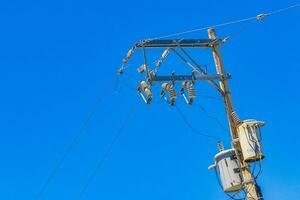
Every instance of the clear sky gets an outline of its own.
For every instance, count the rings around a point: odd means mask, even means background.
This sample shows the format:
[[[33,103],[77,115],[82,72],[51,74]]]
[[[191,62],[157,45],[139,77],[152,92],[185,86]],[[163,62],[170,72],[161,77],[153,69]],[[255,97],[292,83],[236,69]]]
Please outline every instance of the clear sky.
[[[112,1],[71,1],[67,0],[37,1],[2,0],[0,4],[0,135],[0,200],[35,200],[44,183],[73,137],[92,111],[94,105],[106,86],[113,78],[127,51],[137,40],[247,17],[287,6],[296,1],[253,0],[249,1],[169,1]],[[174,200],[227,199],[218,184],[214,173],[207,170],[217,152],[216,142],[194,134],[186,125],[176,110],[161,102],[158,89],[154,91],[157,104],[145,105],[136,93],[119,84],[89,122],[82,135],[49,184],[43,196],[44,200],[72,200],[77,198],[80,191],[121,124],[132,104],[137,104],[137,109],[121,136],[84,194],[82,199],[125,200],[156,200],[165,199]],[[242,119],[254,118],[269,123],[262,129],[264,150],[266,155],[263,165],[263,172],[258,180],[266,199],[279,200],[285,199],[294,200],[300,199],[299,147],[300,139],[298,127],[300,110],[299,79],[300,10],[296,9],[268,18],[262,23],[249,23],[217,29],[218,35],[224,37],[233,33],[238,33],[221,48],[226,69],[233,77],[230,84],[236,109]],[[186,105],[181,98],[177,103],[193,126],[201,132],[221,137],[226,147],[230,147],[229,132],[220,128],[214,119],[208,118],[199,107]],[[205,97],[219,95],[204,81],[197,86],[198,97],[195,103],[204,107],[210,115],[215,116],[227,127],[222,101]],[[142,77],[131,75],[141,63],[141,54],[137,53],[122,79],[135,88]],[[162,73],[191,71],[183,64],[172,57],[162,68]],[[192,51],[199,62],[207,65],[210,73],[215,73],[210,51]],[[206,31],[183,36],[185,38],[207,38]],[[159,54],[150,54],[149,59],[155,60]]]

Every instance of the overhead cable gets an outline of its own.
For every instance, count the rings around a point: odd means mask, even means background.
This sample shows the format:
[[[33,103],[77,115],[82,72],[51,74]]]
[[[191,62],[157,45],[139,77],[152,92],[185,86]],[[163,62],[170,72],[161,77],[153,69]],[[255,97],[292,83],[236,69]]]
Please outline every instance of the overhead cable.
[[[181,116],[188,127],[195,133],[201,136],[206,137],[210,139],[217,140],[215,141],[220,141],[220,139],[218,137],[211,135],[203,133],[195,129],[190,123],[183,112],[176,103],[175,105],[176,109]]]
[[[214,120],[215,122],[216,120],[216,122],[222,130],[226,132],[228,131],[218,118],[209,114],[207,110],[202,106],[200,104],[196,104],[193,106],[196,106],[200,108],[206,116],[207,117]]]
[[[74,148],[80,137],[84,134],[87,127],[91,120],[98,110],[103,104],[105,100],[109,95],[115,89],[115,85],[118,79],[118,76],[117,76],[111,80],[107,86],[106,86],[87,117],[81,127],[71,140],[64,151],[61,158],[58,160],[56,164],[51,171],[46,180],[42,186],[38,194],[36,199],[39,200],[43,199],[44,194],[48,188],[50,183],[58,173],[64,162],[68,156]]]
[[[258,14],[255,16],[250,17],[236,20],[231,21],[218,24],[216,24],[199,28],[189,30],[170,34],[152,38],[148,39],[149,40],[154,40],[167,38],[176,36],[183,35],[191,33],[198,32],[206,30],[210,28],[216,28],[231,25],[245,22],[257,20],[260,21],[264,20],[266,17],[278,14],[296,8],[300,7],[300,3],[298,3],[284,8],[272,11],[271,12]]]
[[[101,155],[97,162],[95,169],[92,172],[88,178],[86,183],[83,186],[78,195],[76,199],[79,200],[83,198],[83,196],[87,190],[90,185],[93,181],[98,172],[101,168],[103,166],[104,162],[111,152],[111,151],[113,147],[120,137],[124,131],[128,124],[131,117],[134,113],[136,109],[138,104],[137,103],[133,103],[125,119],[117,131],[112,140],[109,144],[103,155]]]

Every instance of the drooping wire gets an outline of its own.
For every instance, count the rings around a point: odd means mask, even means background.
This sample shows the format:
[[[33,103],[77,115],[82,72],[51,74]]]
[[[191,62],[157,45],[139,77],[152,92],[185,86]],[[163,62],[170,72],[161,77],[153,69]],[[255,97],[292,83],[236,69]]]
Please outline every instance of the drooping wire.
[[[113,147],[116,143],[124,131],[128,124],[130,119],[134,113],[138,105],[137,103],[133,103],[126,117],[117,131],[112,140],[109,144],[103,155],[100,156],[98,160],[95,168],[92,172],[88,178],[86,183],[83,186],[78,195],[76,199],[79,200],[83,198],[83,196],[94,179],[98,172],[101,168],[103,166],[104,162],[110,154]]]
[[[232,195],[227,194],[227,196],[230,197],[226,200],[246,200],[246,197],[241,197],[240,192],[242,191],[237,191],[239,192],[236,192]]]
[[[199,104],[195,104],[193,105],[201,109],[205,115],[209,118],[214,120],[222,130],[226,132],[228,131],[218,118],[209,114],[207,110],[202,106]]]
[[[173,33],[171,34],[161,36],[148,39],[149,40],[155,40],[167,38],[176,36],[183,35],[191,33],[198,32],[206,30],[210,28],[216,28],[231,25],[245,22],[257,20],[263,20],[265,17],[270,16],[284,12],[288,11],[288,10],[300,7],[300,3],[296,3],[296,4],[280,9],[276,10],[266,13],[259,14],[255,16],[250,17],[236,20],[231,21],[213,25],[203,27],[185,31]]]
[[[256,175],[254,175],[255,179],[256,180],[263,171],[262,162],[261,158],[259,161],[258,159],[259,164],[257,165],[259,165],[259,169]],[[261,131],[260,129],[260,131],[260,138],[262,134]],[[262,141],[262,138],[261,139]]]
[[[221,98],[214,96],[209,95],[197,94],[197,96],[210,99],[218,101],[223,101]]]
[[[103,104],[104,101],[115,88],[115,84],[117,83],[118,77],[117,75],[114,79],[109,82],[109,84],[105,87],[103,92],[100,96],[91,110],[89,114],[78,131],[72,138],[71,140],[64,151],[61,158],[57,161],[56,165],[55,165],[44,183],[41,188],[37,196],[36,200],[40,200],[42,199],[44,194],[48,188],[50,183],[54,178],[57,174],[59,170],[62,166],[64,162],[75,146],[81,136],[84,134],[87,127],[89,123],[98,110]]]
[[[220,140],[218,137],[211,135],[203,133],[197,130],[192,126],[183,112],[176,103],[175,105],[176,109],[186,124],[193,132],[201,136],[206,137],[217,141],[221,141]]]
[[[256,180],[262,172],[263,170],[261,160],[258,161],[259,165],[258,163],[259,167],[259,169],[256,175],[254,175],[255,179]]]

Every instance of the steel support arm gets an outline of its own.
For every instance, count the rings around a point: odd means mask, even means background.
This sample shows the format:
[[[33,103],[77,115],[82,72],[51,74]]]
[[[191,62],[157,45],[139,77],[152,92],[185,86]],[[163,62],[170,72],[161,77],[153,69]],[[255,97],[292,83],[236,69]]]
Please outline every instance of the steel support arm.
[[[156,39],[158,40],[144,40],[140,42],[135,45],[136,48],[182,48],[209,48],[216,44],[220,44],[224,42],[223,41],[222,39],[182,39],[164,40],[160,40]]]
[[[216,74],[218,75],[180,75],[162,76],[155,76],[151,78],[151,81],[154,82],[160,82],[177,81],[184,81],[201,80],[219,80],[230,79],[231,77],[231,75],[230,74],[222,75]]]

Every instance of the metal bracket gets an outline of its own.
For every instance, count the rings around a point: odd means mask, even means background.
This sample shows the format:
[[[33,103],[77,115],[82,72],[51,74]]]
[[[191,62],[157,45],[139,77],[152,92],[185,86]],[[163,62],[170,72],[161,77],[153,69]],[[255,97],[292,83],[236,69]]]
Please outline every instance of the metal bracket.
[[[165,82],[172,81],[170,82],[183,81],[187,81],[202,80],[206,81],[207,80],[226,80],[231,78],[230,74],[224,75],[218,75],[220,74],[214,75],[203,75],[205,74],[197,75],[194,74],[190,75],[176,75],[172,74],[171,76],[156,76],[150,77],[148,78],[152,81],[150,82]]]
[[[241,172],[240,168],[237,168],[233,169],[234,173],[240,173]]]
[[[245,180],[243,181],[243,185],[245,185],[254,183],[256,182],[252,179],[248,179],[250,180]]]
[[[155,39],[153,40],[144,40],[140,42],[139,42],[134,46],[137,48],[180,48],[210,48],[214,45],[224,44],[222,39],[183,39],[163,40]]]

